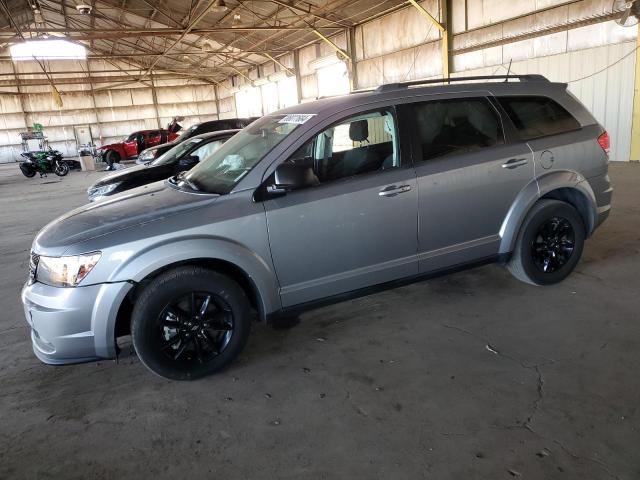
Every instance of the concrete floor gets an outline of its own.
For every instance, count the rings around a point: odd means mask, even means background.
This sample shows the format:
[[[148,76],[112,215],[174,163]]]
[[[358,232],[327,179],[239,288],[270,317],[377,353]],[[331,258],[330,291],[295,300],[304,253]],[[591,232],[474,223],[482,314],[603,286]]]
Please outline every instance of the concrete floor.
[[[172,383],[151,375],[130,352],[120,360],[55,368],[39,363],[33,355],[18,293],[27,274],[27,255],[34,234],[52,218],[85,202],[85,187],[104,173],[72,172],[67,178],[25,179],[14,165],[0,167],[0,253],[3,257],[0,278],[0,478],[195,478],[218,478],[509,479],[640,479],[640,374],[640,297],[638,293],[640,264],[640,165],[618,164],[610,168],[615,189],[613,215],[588,243],[577,271],[560,285],[540,289],[517,282],[500,266],[489,266],[405,287],[307,313],[298,327],[282,332],[257,324],[244,354],[231,368],[216,376],[192,383]]]

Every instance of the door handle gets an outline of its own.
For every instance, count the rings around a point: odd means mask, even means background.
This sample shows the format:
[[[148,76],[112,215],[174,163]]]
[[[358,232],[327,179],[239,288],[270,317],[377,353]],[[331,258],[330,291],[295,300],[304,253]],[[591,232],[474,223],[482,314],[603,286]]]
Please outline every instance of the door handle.
[[[517,159],[515,159],[517,158],[511,159],[506,162],[502,164],[502,168],[512,169],[517,168],[517,167],[526,165],[528,163],[528,159],[524,158]]]
[[[392,197],[397,195],[401,193],[407,192],[411,190],[411,186],[409,185],[395,186],[397,185],[392,185],[386,187],[377,194],[381,197]]]

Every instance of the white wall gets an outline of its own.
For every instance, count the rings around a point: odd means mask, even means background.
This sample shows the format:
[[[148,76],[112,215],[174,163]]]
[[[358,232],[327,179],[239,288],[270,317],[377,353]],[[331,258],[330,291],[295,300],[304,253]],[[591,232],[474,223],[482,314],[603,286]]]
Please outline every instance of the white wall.
[[[19,160],[22,149],[20,134],[35,123],[41,123],[51,147],[62,151],[64,155],[73,156],[78,154],[73,126],[89,125],[96,143],[100,145],[114,141],[137,130],[165,127],[174,116],[185,116],[183,126],[218,118],[214,85],[191,79],[170,80],[157,78],[154,82],[158,106],[154,105],[152,87],[134,83],[104,90],[110,83],[95,83],[93,93],[89,85],[57,84],[63,101],[63,108],[58,108],[53,99],[50,86],[23,86],[19,89],[24,94],[19,97],[17,88],[0,85],[0,97],[0,162]],[[83,73],[61,73],[56,76],[55,72],[86,71],[89,65],[92,77],[123,75],[123,73],[100,73],[100,70],[114,70],[115,66],[105,61],[53,60],[46,63],[55,78],[86,77]],[[16,72],[29,74],[18,78],[25,80],[42,78],[42,72],[34,61],[17,61],[12,63]],[[11,61],[0,61],[0,81],[15,83]],[[132,68],[124,64],[115,64],[123,68]],[[9,54],[6,50],[0,54]]]
[[[570,82],[569,89],[581,99],[611,134],[613,160],[628,160],[629,154],[635,60],[635,55],[630,53],[635,47],[637,28],[623,28],[610,21],[572,28],[562,25],[592,22],[594,17],[610,13],[612,0],[452,0],[452,75],[505,73],[510,60],[514,73],[540,73],[555,81]],[[162,127],[175,115],[186,116],[184,126],[209,119],[262,115],[298,102],[311,101],[323,96],[345,93],[350,89],[346,66],[337,61],[335,50],[325,42],[319,41],[297,50],[299,64],[298,79],[289,75],[295,68],[294,52],[278,57],[278,63],[270,61],[219,83],[217,102],[213,85],[193,80],[156,80],[157,113]],[[151,88],[134,84],[92,93],[87,85],[62,85],[64,106],[60,111],[54,106],[48,87],[23,87],[22,100],[0,82],[0,103],[0,161],[12,160],[19,149],[19,132],[35,122],[43,124],[53,146],[71,154],[76,150],[72,126],[90,124],[107,142],[141,128],[156,128],[158,124]],[[440,32],[412,6],[355,27],[354,67],[360,89],[384,83],[438,77],[442,71]],[[86,62],[50,61],[51,67],[58,71],[86,69]],[[114,68],[105,61],[90,61],[92,76],[114,75],[98,71]],[[420,3],[439,20],[440,14],[438,0],[425,0]],[[0,80],[11,79],[11,62],[0,61]],[[330,39],[342,49],[347,50],[347,33],[342,31]],[[37,66],[32,62],[15,63],[18,70],[38,74]],[[548,27],[559,31],[543,34]]]
[[[631,132],[633,106],[636,42],[625,42],[537,58],[515,61],[511,64],[511,72],[518,74],[540,73],[553,81],[568,83],[568,88],[590,111],[595,117],[608,131],[611,141],[610,157],[612,161],[628,161],[630,156]],[[498,67],[493,66],[459,72],[453,75],[490,75],[496,73],[506,73],[506,66]],[[606,66],[616,63],[611,68]]]
[[[622,28],[612,21],[608,21],[480,49],[452,55],[451,76],[505,74],[511,60],[511,73],[539,73],[554,81],[569,82],[569,88],[590,110],[611,136],[611,160],[629,161],[636,57],[633,52],[636,46],[637,28]],[[442,70],[442,64],[439,35],[417,11],[405,10],[356,28],[356,65],[360,89],[386,83],[440,77]],[[483,27],[489,23],[506,19],[517,13],[521,14],[526,3],[531,7],[535,2],[498,2],[501,8],[489,9],[490,4],[498,4],[497,0],[469,1],[469,27],[480,29],[455,36],[453,44],[459,49],[540,28],[605,12],[611,5],[605,1],[595,0],[553,8],[546,12],[496,25]],[[380,28],[401,33],[397,35],[380,35]],[[461,29],[461,15],[454,15],[454,25]],[[437,12],[437,7],[425,4],[430,12]],[[549,2],[537,2],[546,7],[550,6]],[[456,1],[454,5],[465,3]]]

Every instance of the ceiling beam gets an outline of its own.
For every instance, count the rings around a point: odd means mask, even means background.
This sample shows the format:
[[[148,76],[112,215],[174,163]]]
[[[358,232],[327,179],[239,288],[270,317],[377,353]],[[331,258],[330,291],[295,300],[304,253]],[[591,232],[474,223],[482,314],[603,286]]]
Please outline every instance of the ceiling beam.
[[[126,75],[100,76],[96,76],[94,72],[89,79],[89,76],[79,77],[64,77],[55,79],[56,85],[89,84],[119,83],[123,82],[132,83],[138,83],[138,81]],[[36,86],[50,85],[50,81],[45,78],[37,79],[20,79],[19,83],[21,87]],[[153,74],[154,79],[163,80],[184,80],[184,74]],[[0,80],[0,87],[14,87],[18,86],[15,80]],[[204,77],[212,77],[216,74],[205,74]]]
[[[180,35],[185,36],[189,34],[198,35],[203,35],[219,33],[240,32],[309,31],[309,27],[271,26],[242,26],[238,27],[220,27],[193,29],[188,31],[179,29],[168,28],[152,29],[101,29],[79,28],[57,29],[45,29],[46,33],[53,37],[59,37],[77,41],[112,40],[118,40],[124,38],[155,37],[163,37]],[[0,32],[0,41],[8,43],[18,43],[22,41],[21,37],[11,32]],[[24,34],[33,34],[44,33],[30,28],[25,30],[20,30]],[[339,27],[321,27],[324,29],[339,29]]]

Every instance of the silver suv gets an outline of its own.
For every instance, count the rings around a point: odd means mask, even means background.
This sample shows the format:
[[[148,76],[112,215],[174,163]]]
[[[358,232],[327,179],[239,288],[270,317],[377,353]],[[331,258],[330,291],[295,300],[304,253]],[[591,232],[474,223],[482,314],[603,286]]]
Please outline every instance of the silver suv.
[[[140,360],[154,373],[170,379],[191,379],[215,372],[230,363],[245,346],[254,314],[265,322],[313,307],[478,264],[500,261],[519,279],[539,286],[560,282],[574,269],[581,255],[584,242],[609,214],[612,191],[607,173],[609,140],[606,131],[563,85],[538,76],[453,78],[448,83],[420,82],[386,85],[375,90],[298,105],[263,117],[241,131],[209,158],[187,173],[114,196],[105,202],[83,206],[53,221],[37,235],[32,248],[29,279],[22,292],[25,314],[31,328],[34,352],[44,363],[63,364],[117,356],[117,337],[129,334]]]

